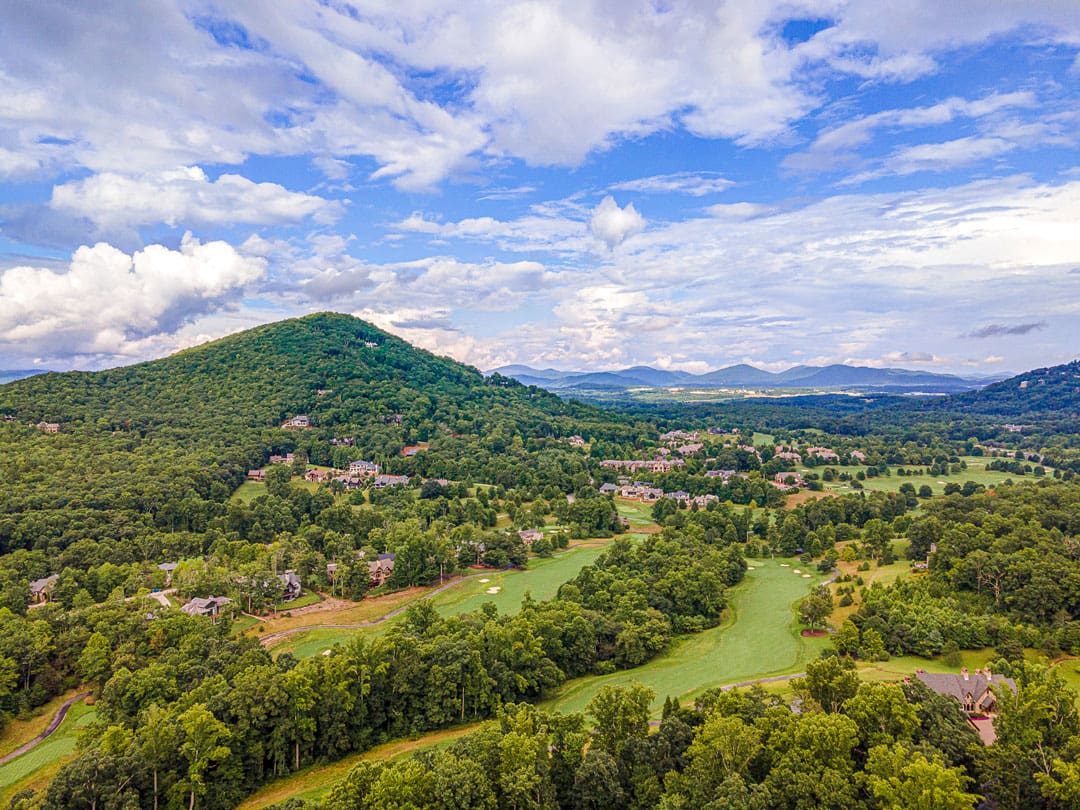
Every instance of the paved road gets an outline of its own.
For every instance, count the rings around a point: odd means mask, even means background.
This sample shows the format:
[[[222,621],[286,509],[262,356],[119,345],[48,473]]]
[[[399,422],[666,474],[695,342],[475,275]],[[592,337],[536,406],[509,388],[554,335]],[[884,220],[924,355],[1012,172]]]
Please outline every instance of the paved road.
[[[322,624],[310,625],[287,629],[267,634],[260,638],[260,642],[263,646],[267,646],[275,641],[288,636],[313,630],[332,629],[361,629],[378,625],[387,621],[403,613],[414,603],[411,602],[389,612],[381,617],[357,623],[339,624]],[[423,595],[418,601],[430,599],[439,594],[466,581],[479,577],[488,575],[492,572],[484,572],[454,579]]]
[[[57,710],[46,729],[31,741],[21,746],[10,753],[0,758],[0,766],[22,755],[37,746],[56,731],[63,721],[71,706],[77,701],[89,696],[90,692],[77,695],[64,702]]]

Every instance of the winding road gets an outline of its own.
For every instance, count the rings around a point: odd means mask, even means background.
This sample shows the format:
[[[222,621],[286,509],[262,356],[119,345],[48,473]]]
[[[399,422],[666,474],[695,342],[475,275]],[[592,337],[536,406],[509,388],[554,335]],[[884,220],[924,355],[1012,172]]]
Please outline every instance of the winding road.
[[[0,758],[0,766],[26,753],[38,745],[50,736],[58,729],[72,705],[82,699],[87,697],[91,694],[87,692],[75,696],[64,702],[57,710],[46,729],[36,737],[8,754]]]

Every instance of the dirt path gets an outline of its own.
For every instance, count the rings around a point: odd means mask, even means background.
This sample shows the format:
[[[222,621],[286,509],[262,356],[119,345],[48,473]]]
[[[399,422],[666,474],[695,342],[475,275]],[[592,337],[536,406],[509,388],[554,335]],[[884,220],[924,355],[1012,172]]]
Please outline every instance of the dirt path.
[[[88,697],[90,693],[82,693],[67,700],[59,707],[45,730],[31,741],[21,746],[10,753],[0,758],[0,766],[28,752],[54,733],[63,721],[71,706],[78,700]]]
[[[415,602],[409,602],[377,618],[355,623],[339,624],[318,624],[286,629],[267,634],[260,638],[260,644],[267,647],[274,642],[288,636],[313,630],[334,629],[361,629],[378,625],[398,616],[405,612]],[[430,599],[443,592],[467,581],[484,575],[484,572],[453,579],[436,588],[420,597],[417,601]]]

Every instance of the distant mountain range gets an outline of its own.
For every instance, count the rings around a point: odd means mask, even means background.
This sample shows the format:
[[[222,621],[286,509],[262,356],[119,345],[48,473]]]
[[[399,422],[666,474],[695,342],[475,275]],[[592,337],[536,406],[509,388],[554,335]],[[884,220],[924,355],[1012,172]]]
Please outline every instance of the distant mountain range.
[[[0,370],[0,384],[6,383],[43,373],[47,373],[47,370],[39,369],[34,369],[30,370],[24,369],[19,370]]]
[[[526,385],[532,385],[556,392],[595,391],[617,391],[643,387],[689,387],[705,389],[731,388],[748,389],[831,389],[901,393],[908,392],[947,394],[978,390],[1002,377],[967,378],[955,375],[891,368],[876,368],[838,364],[826,366],[797,366],[780,373],[773,373],[745,364],[740,364],[698,375],[686,372],[668,371],[645,366],[637,366],[615,371],[561,371],[553,369],[536,369],[522,365],[503,366],[487,373],[513,378]]]

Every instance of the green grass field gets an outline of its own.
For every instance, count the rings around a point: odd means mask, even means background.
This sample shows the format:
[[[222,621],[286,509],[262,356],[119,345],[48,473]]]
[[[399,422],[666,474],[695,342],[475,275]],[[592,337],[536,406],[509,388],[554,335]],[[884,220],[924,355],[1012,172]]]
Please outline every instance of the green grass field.
[[[502,571],[478,570],[468,572],[477,576],[432,598],[431,603],[441,615],[454,615],[479,609],[485,603],[493,603],[501,614],[511,614],[518,611],[527,591],[538,601],[546,601],[554,597],[560,585],[572,578],[583,568],[596,559],[610,539],[586,541],[547,558],[531,558],[525,570],[511,569]],[[373,638],[386,632],[396,621],[392,620],[369,628],[313,630],[298,634],[273,647],[274,655],[287,651],[300,658],[317,655],[339,643],[345,642],[359,634]],[[327,616],[326,623],[334,623],[333,616]]]
[[[32,778],[40,771],[73,753],[75,749],[77,730],[94,719],[95,709],[79,701],[72,706],[61,725],[53,735],[25,754],[0,767],[0,802],[5,806],[11,796],[21,788],[23,782]]]
[[[455,740],[478,729],[481,723],[475,723],[430,733],[413,739],[398,740],[381,745],[362,753],[351,755],[329,765],[316,764],[303,769],[287,777],[268,784],[239,805],[236,810],[254,810],[267,807],[294,798],[310,801],[322,798],[360,762],[365,760],[390,762],[424,750],[445,748]]]
[[[993,459],[969,456],[961,458],[967,465],[967,469],[947,476],[915,475],[897,476],[897,468],[892,468],[892,476],[869,478],[861,482],[865,491],[897,492],[903,483],[911,483],[917,490],[923,485],[929,485],[935,496],[942,494],[946,483],[955,483],[962,486],[969,480],[988,488],[998,485],[1008,479],[1015,481],[1030,481],[1039,480],[1030,475],[1020,476],[1003,472],[986,470],[986,464]],[[827,490],[839,492],[854,492],[847,482],[836,481],[823,484]],[[859,472],[867,470],[865,466],[850,466],[836,468],[853,476]],[[915,467],[904,467],[908,471],[922,469]],[[819,467],[815,470],[820,473],[823,468]]]
[[[797,561],[766,560],[749,562],[755,568],[731,594],[731,616],[723,625],[680,640],[666,653],[641,667],[604,676],[581,678],[566,684],[558,695],[544,704],[544,708],[566,712],[582,711],[602,686],[640,683],[653,689],[657,694],[656,712],[665,695],[689,699],[709,688],[767,676],[799,671],[805,662],[827,646],[827,638],[802,638],[796,622],[793,605],[825,578],[813,569],[802,570]],[[812,576],[807,579],[793,572],[797,569]]]

